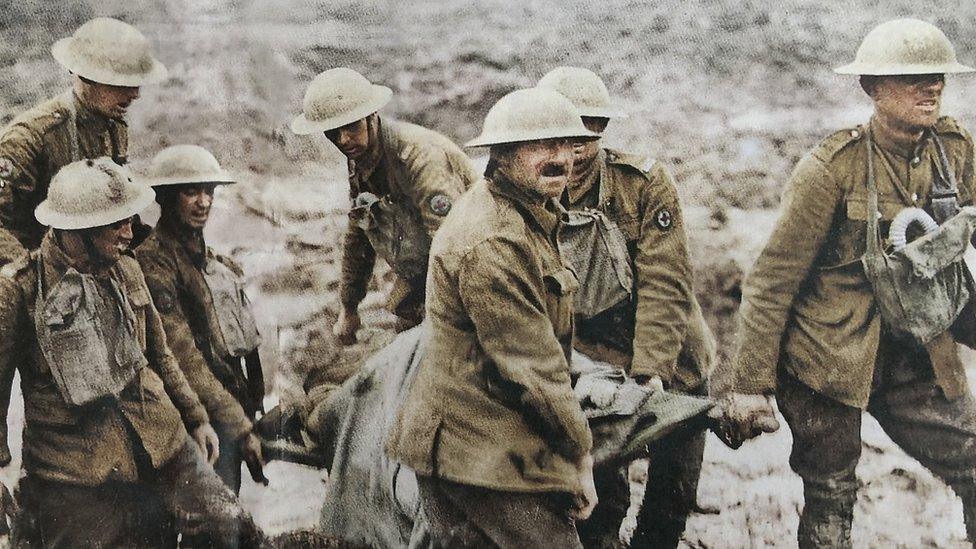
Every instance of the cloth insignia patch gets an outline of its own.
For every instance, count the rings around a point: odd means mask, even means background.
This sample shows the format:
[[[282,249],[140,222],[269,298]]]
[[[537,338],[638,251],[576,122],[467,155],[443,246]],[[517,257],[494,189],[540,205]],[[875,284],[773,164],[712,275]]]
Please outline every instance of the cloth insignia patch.
[[[175,299],[172,293],[167,290],[160,290],[154,300],[157,310],[161,313],[169,314],[173,312],[175,308]]]
[[[434,214],[441,216],[446,216],[451,209],[452,205],[451,199],[447,196],[442,194],[438,194],[430,198],[429,205]]]
[[[655,222],[660,230],[669,230],[673,223],[673,217],[670,211],[666,208],[660,208],[655,214]]]

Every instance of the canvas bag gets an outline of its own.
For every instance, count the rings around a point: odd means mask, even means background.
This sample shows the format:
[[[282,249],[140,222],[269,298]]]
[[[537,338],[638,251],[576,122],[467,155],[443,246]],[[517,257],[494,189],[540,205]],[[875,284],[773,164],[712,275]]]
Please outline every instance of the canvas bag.
[[[412,280],[426,276],[431,239],[418,216],[406,203],[403,199],[390,194],[379,198],[374,193],[362,192],[354,200],[351,215],[357,226],[364,231],[370,243],[378,255],[388,263],[393,271],[404,280]]]
[[[866,276],[871,283],[882,319],[897,332],[909,334],[925,345],[949,329],[972,296],[973,281],[963,258],[976,224],[976,208],[969,207],[960,209],[957,200],[957,185],[940,139],[932,133],[932,138],[937,148],[945,177],[935,177],[932,191],[932,207],[935,219],[940,225],[936,230],[907,244],[904,249],[889,254],[883,249],[878,226],[878,192],[874,175],[874,144],[870,130],[867,134],[868,158],[867,174],[868,204],[866,253],[862,258]]]
[[[108,302],[117,306],[117,326],[103,326],[96,307],[99,282],[91,275],[69,268],[60,281],[45,295],[42,282],[42,261],[37,259],[38,279],[34,315],[35,328],[40,349],[51,371],[55,384],[66,402],[75,405],[83,405],[108,396],[115,396],[130,383],[137,371],[148,364],[135,331],[135,315],[127,299],[114,280],[109,279],[109,286],[114,298]]]
[[[592,208],[585,208],[581,210],[568,210],[566,222],[561,226],[559,240],[561,250],[578,276],[580,287],[574,295],[574,313],[588,319],[614,306],[631,299],[634,285],[634,275],[624,235],[616,223],[600,210]],[[601,180],[600,203],[604,203]]]
[[[226,265],[212,256],[208,256],[203,271],[203,277],[210,291],[215,314],[221,337],[217,339],[218,345],[222,342],[224,348],[217,350],[225,356],[237,358],[245,356],[257,349],[260,343],[260,338],[250,304],[239,276]]]

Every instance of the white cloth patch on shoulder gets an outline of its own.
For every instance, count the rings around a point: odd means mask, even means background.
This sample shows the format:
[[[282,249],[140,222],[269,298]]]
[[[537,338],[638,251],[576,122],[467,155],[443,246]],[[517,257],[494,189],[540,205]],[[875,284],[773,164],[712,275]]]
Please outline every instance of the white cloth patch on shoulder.
[[[673,223],[673,216],[669,209],[665,208],[660,208],[655,214],[655,222],[659,229],[664,230],[668,230],[672,227]]]
[[[15,169],[15,165],[11,159],[6,157],[0,157],[0,179],[9,179],[13,174]]]

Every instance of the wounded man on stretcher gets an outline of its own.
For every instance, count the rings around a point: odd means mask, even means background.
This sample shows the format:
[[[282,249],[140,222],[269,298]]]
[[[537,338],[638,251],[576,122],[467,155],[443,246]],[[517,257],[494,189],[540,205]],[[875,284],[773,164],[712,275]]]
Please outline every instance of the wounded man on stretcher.
[[[278,459],[328,469],[329,479],[320,522],[320,529],[351,542],[382,547],[407,546],[412,537],[425,535],[427,525],[420,509],[416,476],[412,471],[387,457],[383,447],[399,406],[406,396],[423,352],[423,325],[405,332],[365,362],[361,369],[336,390],[309,391],[310,399],[304,406],[274,409],[261,419],[258,426],[267,459]],[[652,452],[656,443],[678,430],[707,428],[712,403],[708,399],[674,394],[638,385],[621,370],[574,352],[571,369],[575,393],[589,421],[594,440],[593,455],[595,467],[618,467]]]

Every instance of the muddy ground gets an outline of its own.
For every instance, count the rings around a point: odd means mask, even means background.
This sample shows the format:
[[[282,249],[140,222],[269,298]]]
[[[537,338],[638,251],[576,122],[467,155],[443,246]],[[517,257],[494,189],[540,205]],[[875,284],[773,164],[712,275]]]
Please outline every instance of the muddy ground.
[[[664,161],[676,177],[685,206],[696,272],[696,289],[727,359],[741,278],[771,230],[783,184],[797,158],[829,132],[865,121],[870,106],[853,79],[833,74],[829,68],[848,62],[862,36],[878,22],[897,16],[917,16],[938,24],[953,40],[963,62],[976,63],[975,6],[951,2],[867,1],[845,2],[673,0],[650,3],[618,0],[595,2],[519,1],[397,1],[123,0],[41,2],[8,2],[0,12],[0,123],[66,86],[69,76],[50,59],[48,46],[93,15],[110,15],[134,23],[150,37],[171,74],[163,84],[144,88],[130,115],[132,163],[137,170],[162,146],[187,142],[209,147],[243,182],[235,188],[222,188],[208,234],[211,245],[238,258],[245,266],[266,340],[263,350],[273,401],[295,399],[306,370],[327,365],[338,379],[389,338],[393,319],[383,311],[383,290],[390,282],[381,266],[362,310],[366,326],[358,346],[338,350],[329,336],[336,309],[337,269],[347,189],[341,155],[321,138],[292,136],[286,124],[298,111],[305,84],[319,71],[344,64],[395,90],[394,100],[382,113],[433,127],[459,142],[474,137],[489,106],[506,92],[532,83],[554,65],[575,63],[600,73],[628,118],[611,124],[605,141],[611,146],[642,152]],[[692,517],[685,538],[690,547],[794,546],[801,485],[787,467],[790,438],[785,429],[732,452],[710,438],[700,492],[701,501],[722,513]],[[863,484],[855,516],[856,546],[964,547],[960,504],[945,487],[894,446],[871,419],[866,422],[859,474]],[[286,463],[269,466],[270,488],[246,484],[241,497],[263,526],[274,532],[315,525],[323,487],[320,473]],[[972,128],[976,79],[950,78],[943,109]],[[23,411],[15,407],[10,418],[12,438],[18,439]],[[19,457],[2,478],[14,481]]]

